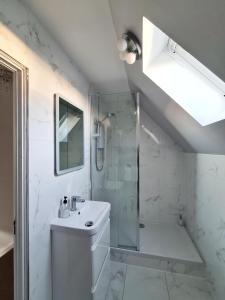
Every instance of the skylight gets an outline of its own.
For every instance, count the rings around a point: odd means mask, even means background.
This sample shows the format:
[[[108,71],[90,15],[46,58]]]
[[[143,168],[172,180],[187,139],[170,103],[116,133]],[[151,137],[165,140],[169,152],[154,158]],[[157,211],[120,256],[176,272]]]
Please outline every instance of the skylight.
[[[219,121],[225,119],[225,83],[196,59],[170,38],[156,26],[150,22],[147,18],[143,17],[143,72],[189,114],[199,123],[203,126],[205,126]]]

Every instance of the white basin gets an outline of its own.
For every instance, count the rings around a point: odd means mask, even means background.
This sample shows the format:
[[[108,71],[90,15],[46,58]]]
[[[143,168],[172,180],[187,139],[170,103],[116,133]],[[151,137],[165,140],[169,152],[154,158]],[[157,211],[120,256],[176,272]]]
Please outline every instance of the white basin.
[[[51,224],[52,263],[53,300],[69,300],[73,299],[84,300],[105,300],[110,277],[110,204],[105,202],[91,201],[87,201],[84,203],[78,203],[78,210],[73,213],[70,217],[65,219],[59,218],[54,219]],[[89,227],[85,226],[86,222],[93,222],[93,225]]]
[[[83,203],[78,203],[77,208],[78,208],[75,212],[71,213],[71,216],[67,218],[55,218],[51,223],[51,229],[53,230],[66,231],[70,230],[76,232],[77,234],[88,235],[92,235],[96,234],[109,217],[110,213],[110,204],[106,202],[94,201],[87,201],[87,200]],[[92,222],[94,224],[89,227],[87,225],[88,222]]]

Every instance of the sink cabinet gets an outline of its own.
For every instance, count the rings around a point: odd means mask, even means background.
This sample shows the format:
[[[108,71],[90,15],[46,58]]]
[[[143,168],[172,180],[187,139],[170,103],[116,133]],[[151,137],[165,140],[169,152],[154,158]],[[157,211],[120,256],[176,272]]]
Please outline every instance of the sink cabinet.
[[[109,210],[105,210],[105,216],[101,216],[102,220],[99,224],[98,229],[83,232],[72,227],[58,226],[53,222],[51,231],[52,245],[52,274],[53,296],[53,300],[105,300],[110,278],[110,229]]]

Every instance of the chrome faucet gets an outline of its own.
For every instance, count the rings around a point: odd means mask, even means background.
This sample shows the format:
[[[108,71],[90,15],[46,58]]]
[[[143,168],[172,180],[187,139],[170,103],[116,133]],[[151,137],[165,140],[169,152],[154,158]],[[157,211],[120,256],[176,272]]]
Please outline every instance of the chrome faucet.
[[[71,196],[70,205],[70,210],[72,211],[76,211],[77,210],[77,206],[76,208],[77,204],[76,206],[77,200],[77,196]]]
[[[82,197],[78,196],[71,196],[70,205],[70,210],[72,211],[76,211],[77,209],[77,205],[78,201],[80,203],[86,202],[85,201]]]

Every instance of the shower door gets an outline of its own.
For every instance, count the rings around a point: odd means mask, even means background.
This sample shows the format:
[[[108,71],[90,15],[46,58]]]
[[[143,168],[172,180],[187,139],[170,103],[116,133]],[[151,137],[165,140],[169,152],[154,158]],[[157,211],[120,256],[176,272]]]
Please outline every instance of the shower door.
[[[138,135],[137,135],[139,107],[138,105],[137,96],[129,93],[92,95],[91,124],[91,168],[92,190],[92,200],[101,201],[108,201],[111,205],[111,246],[129,249],[138,250],[139,246],[139,218],[138,205],[139,201],[138,178]]]

